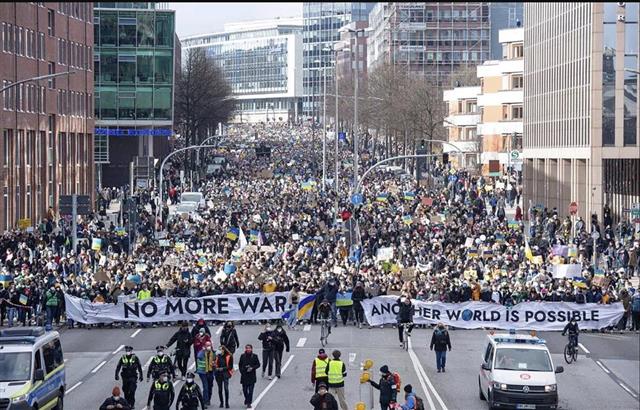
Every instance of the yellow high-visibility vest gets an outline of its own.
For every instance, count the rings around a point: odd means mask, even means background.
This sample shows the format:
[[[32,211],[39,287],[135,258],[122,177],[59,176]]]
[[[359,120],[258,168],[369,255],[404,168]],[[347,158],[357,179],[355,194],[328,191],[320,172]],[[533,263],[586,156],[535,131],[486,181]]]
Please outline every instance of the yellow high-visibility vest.
[[[315,374],[316,379],[318,378],[322,378],[327,377],[326,368],[327,365],[329,360],[327,359],[324,360],[317,358],[315,360],[315,368],[316,376]]]
[[[328,381],[329,385],[336,385],[344,382],[343,369],[343,362],[339,360],[330,360],[328,366]]]

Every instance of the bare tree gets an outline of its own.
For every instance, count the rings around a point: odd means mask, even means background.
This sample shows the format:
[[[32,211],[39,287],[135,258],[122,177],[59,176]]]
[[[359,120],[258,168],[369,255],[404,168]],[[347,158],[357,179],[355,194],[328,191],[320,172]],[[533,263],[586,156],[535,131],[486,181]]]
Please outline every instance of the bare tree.
[[[198,144],[202,141],[207,129],[214,129],[219,122],[226,122],[233,114],[235,102],[231,97],[232,93],[231,87],[225,78],[223,71],[217,65],[214,60],[201,49],[196,48],[188,50],[182,69],[177,71],[176,76],[175,105],[175,115],[177,124],[185,137],[186,146]],[[196,153],[192,153],[191,158]]]

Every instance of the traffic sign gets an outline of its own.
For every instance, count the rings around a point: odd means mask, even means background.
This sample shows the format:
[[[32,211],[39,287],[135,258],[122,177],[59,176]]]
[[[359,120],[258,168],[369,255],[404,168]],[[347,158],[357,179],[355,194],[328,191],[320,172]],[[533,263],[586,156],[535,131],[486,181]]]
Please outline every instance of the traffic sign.
[[[511,158],[512,160],[516,160],[519,159],[520,153],[520,152],[516,150],[512,150],[510,153]]]
[[[599,239],[600,237],[600,233],[599,235],[598,231],[593,231],[593,233],[591,235],[592,239],[595,240]]]
[[[575,202],[571,202],[569,206],[569,213],[572,215],[576,215],[578,210],[578,204],[574,201]]]
[[[339,141],[346,141],[346,133],[344,132],[338,132],[338,137]]]
[[[454,184],[457,180],[457,176],[455,175],[450,175],[448,178],[449,182],[454,182]]]
[[[364,198],[362,194],[360,193],[355,193],[357,194],[353,194],[351,198],[351,201],[353,205],[359,205],[363,203]]]

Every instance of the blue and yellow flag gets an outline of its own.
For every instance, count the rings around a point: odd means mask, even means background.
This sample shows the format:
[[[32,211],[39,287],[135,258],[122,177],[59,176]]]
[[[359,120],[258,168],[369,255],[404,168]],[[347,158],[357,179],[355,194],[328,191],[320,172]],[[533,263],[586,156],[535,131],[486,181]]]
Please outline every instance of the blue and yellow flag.
[[[478,255],[478,250],[476,249],[468,249],[467,254],[468,257],[477,257]]]
[[[255,230],[250,230],[250,241],[253,242],[257,242],[259,238],[260,232],[261,231]]]
[[[415,192],[405,192],[404,195],[404,199],[407,200],[415,200],[416,196]]]
[[[376,195],[376,200],[377,202],[381,202],[385,203],[388,202],[388,194],[384,193],[383,193]]]
[[[238,227],[233,227],[229,229],[229,230],[226,234],[226,238],[231,239],[229,240],[235,241],[238,237],[240,232]]]
[[[11,275],[0,275],[0,284],[2,284],[5,289],[9,287],[9,286],[13,281],[13,276]]]
[[[413,221],[412,216],[410,215],[405,215],[402,217],[403,223],[410,226]]]

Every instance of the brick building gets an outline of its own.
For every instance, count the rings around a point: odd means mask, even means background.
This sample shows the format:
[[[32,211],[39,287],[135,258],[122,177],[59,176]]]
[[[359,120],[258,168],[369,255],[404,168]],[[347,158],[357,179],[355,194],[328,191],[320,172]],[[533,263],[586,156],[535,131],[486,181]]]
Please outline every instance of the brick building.
[[[15,228],[19,220],[34,226],[45,216],[50,205],[56,211],[60,195],[77,193],[94,196],[93,163],[93,75],[92,71],[93,19],[92,3],[23,2],[0,3],[0,34],[2,38],[0,56],[0,79],[3,88],[15,82],[44,75],[70,71],[75,73],[46,80],[25,82],[2,92],[2,109],[0,113],[0,185],[2,192],[0,207],[0,231]]]

